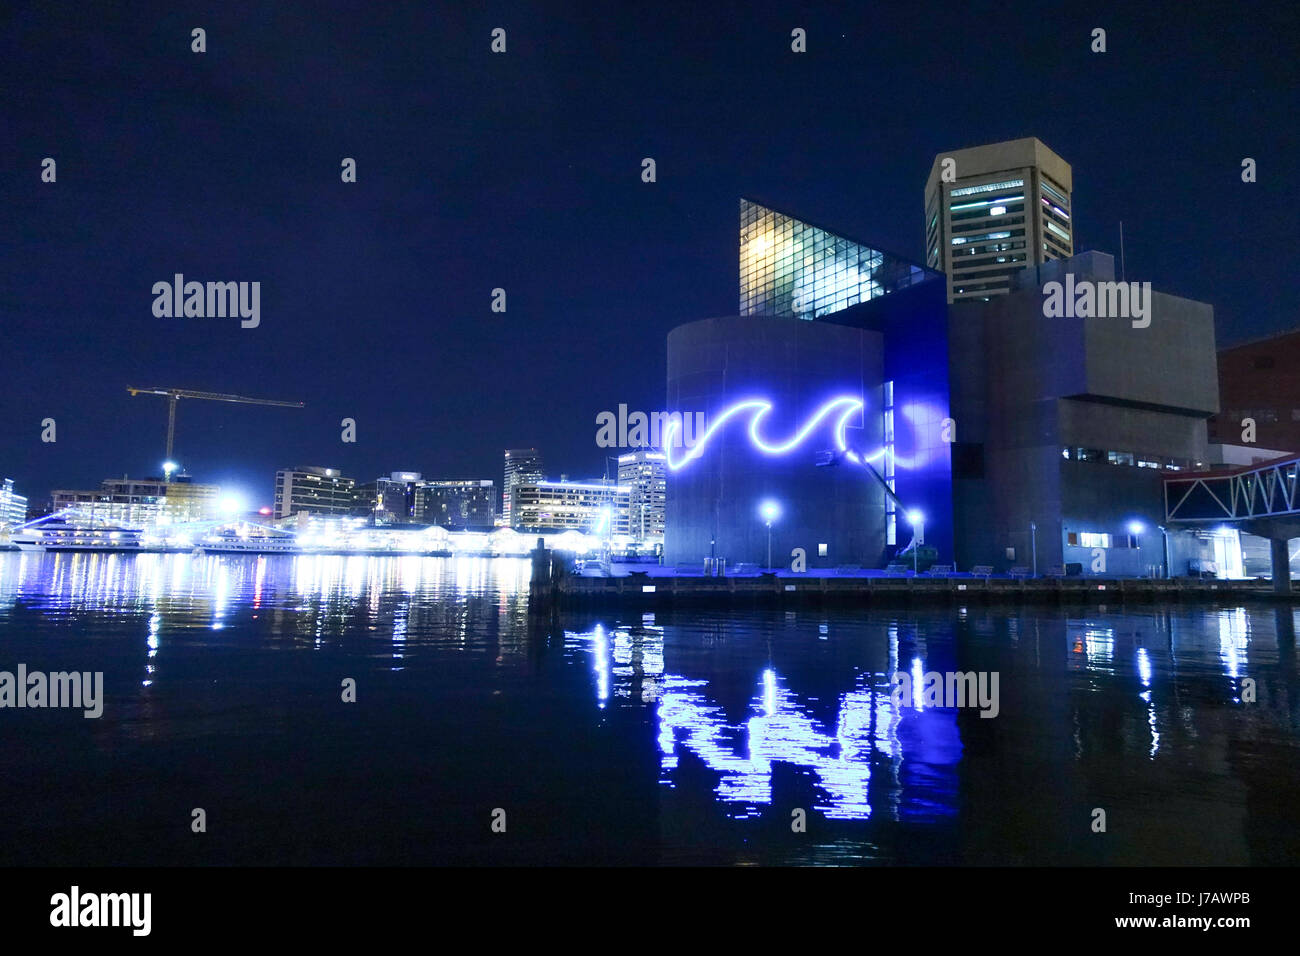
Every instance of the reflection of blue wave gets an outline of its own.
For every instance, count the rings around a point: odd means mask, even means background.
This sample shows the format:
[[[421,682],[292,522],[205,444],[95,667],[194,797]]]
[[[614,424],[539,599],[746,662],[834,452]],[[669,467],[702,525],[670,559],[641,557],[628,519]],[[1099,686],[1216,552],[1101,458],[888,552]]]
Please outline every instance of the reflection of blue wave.
[[[706,695],[707,682],[663,673],[663,629],[642,627],[635,635],[619,628],[611,634],[615,660],[624,662],[610,674],[610,636],[598,625],[591,633],[567,635],[592,655],[600,706],[611,696],[636,697],[637,667],[627,665],[638,658],[654,665],[643,673],[642,700],[652,700],[657,693],[662,782],[672,787],[682,748],[691,753],[720,775],[715,791],[720,802],[752,808],[772,804],[772,768],[779,762],[811,770],[826,800],[814,808],[831,818],[866,819],[872,816],[872,767],[887,769],[887,778],[878,782],[875,797],[889,818],[920,821],[950,818],[956,814],[956,769],[963,753],[954,711],[896,709],[890,697],[891,686],[881,677],[878,687],[865,678],[862,686],[840,697],[833,731],[823,727],[771,669],[763,673],[747,719],[740,725],[728,723],[724,710]],[[752,816],[751,809],[742,809],[736,816]]]

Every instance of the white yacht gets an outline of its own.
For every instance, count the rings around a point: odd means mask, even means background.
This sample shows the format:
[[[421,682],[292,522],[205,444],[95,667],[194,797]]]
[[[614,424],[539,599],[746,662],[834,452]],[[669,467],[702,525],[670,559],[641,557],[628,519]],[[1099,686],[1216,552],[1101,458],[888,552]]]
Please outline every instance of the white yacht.
[[[301,550],[294,535],[258,526],[247,528],[222,528],[205,535],[196,535],[193,540],[193,554],[239,553],[276,554],[298,554]]]
[[[140,551],[142,531],[106,523],[90,523],[56,514],[34,521],[11,532],[9,541],[21,551]]]

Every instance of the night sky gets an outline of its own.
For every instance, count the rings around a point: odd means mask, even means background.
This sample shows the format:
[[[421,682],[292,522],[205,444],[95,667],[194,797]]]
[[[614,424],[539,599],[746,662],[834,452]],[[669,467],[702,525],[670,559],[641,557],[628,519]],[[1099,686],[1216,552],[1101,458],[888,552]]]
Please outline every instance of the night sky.
[[[1128,277],[1215,306],[1221,345],[1297,325],[1297,58],[1300,30],[1297,4],[1058,4],[960,3],[749,4],[121,3],[6,4],[0,53],[0,355],[0,472],[32,499],[113,476],[157,474],[165,445],[166,401],[127,395],[126,386],[171,386],[306,402],[304,410],[181,401],[175,455],[198,480],[233,485],[269,505],[275,469],[300,463],[336,466],[361,479],[405,468],[436,478],[501,478],[503,447],[540,446],[552,477],[602,474],[594,417],[602,410],[660,408],[664,400],[665,336],[676,324],[737,310],[737,198],[750,194],[881,248],[922,261],[924,181],[939,151],[1035,135],[1073,164],[1076,249],[1118,253],[1118,221],[1124,219]],[[262,282],[261,327],[245,330],[232,318],[155,318],[151,286],[180,272],[189,280]],[[1092,28],[1105,27],[1109,53],[1089,52]],[[356,418],[358,443],[341,443],[341,418]],[[1241,158],[1258,160],[1258,182],[1241,183]],[[507,53],[489,52],[492,28],[507,29]],[[808,53],[790,52],[792,28],[807,29]],[[40,182],[41,159],[57,159],[57,184]],[[657,159],[658,183],[641,182],[641,158]],[[339,181],[344,156],[358,160],[357,183]],[[191,28],[207,30],[207,53],[191,53]],[[57,420],[57,443],[40,442],[41,419]],[[492,288],[507,290],[508,312],[490,311]]]

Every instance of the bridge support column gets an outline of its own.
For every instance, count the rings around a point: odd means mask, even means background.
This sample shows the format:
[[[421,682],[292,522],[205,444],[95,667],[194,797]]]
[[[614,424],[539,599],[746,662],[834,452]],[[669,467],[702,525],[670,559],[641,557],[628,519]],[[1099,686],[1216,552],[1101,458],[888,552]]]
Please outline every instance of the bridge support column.
[[[1289,593],[1291,589],[1289,541],[1285,539],[1270,539],[1271,561],[1271,569],[1273,585],[1273,591],[1281,593]]]

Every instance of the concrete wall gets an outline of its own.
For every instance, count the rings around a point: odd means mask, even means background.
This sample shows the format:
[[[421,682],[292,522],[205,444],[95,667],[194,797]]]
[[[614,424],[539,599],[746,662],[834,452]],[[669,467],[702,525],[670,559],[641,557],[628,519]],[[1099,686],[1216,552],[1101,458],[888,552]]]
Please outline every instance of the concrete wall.
[[[1138,549],[1113,549],[1106,555],[1108,574],[1144,574],[1150,564],[1163,564],[1163,542],[1157,526],[1163,522],[1162,471],[1131,466],[1063,460],[1063,447],[1082,447],[1196,461],[1208,459],[1205,420],[1218,406],[1212,307],[1159,292],[1152,295],[1150,326],[1135,329],[1126,318],[1050,318],[1043,315],[1042,283],[1073,273],[1076,282],[1113,280],[1113,259],[1095,252],[1042,266],[1021,277],[1024,288],[985,304],[953,307],[950,339],[953,409],[960,437],[982,445],[983,477],[964,477],[961,467],[954,474],[958,565],[991,564],[996,568],[1031,564],[1029,522],[1037,523],[1038,568],[1078,561],[1091,567],[1092,550],[1067,546],[1070,531],[1110,533],[1119,541],[1135,519],[1147,528]],[[1179,555],[1174,570],[1187,567]]]
[[[759,512],[760,503],[771,498],[782,507],[772,533],[773,562],[788,567],[792,548],[804,548],[810,568],[846,564],[879,565],[885,554],[884,492],[865,470],[857,466],[816,467],[817,451],[834,447],[830,419],[799,448],[784,456],[767,456],[752,447],[748,413],[719,429],[698,459],[668,474],[666,493],[665,564],[697,564],[712,553],[731,562],[766,563],[767,532]],[[668,337],[667,409],[685,412],[705,411],[711,417],[736,401],[762,397],[774,405],[761,431],[768,442],[786,441],[827,399],[846,394],[861,398],[869,410],[851,436],[855,444],[880,445],[879,386],[882,378],[883,340],[880,333],[826,322],[767,316],[710,318],[676,328]],[[827,556],[818,555],[818,544],[827,544]],[[684,450],[674,449],[671,457],[678,461]]]

